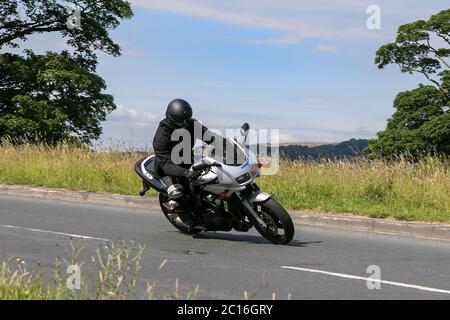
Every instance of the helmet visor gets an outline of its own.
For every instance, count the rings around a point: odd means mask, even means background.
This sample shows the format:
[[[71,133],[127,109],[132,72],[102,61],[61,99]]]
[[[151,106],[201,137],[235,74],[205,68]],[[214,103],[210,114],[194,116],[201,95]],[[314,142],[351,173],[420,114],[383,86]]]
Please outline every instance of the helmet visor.
[[[178,128],[181,128],[189,126],[189,123],[190,125],[192,119],[190,118],[184,118],[173,116],[171,116],[170,119],[173,124]]]

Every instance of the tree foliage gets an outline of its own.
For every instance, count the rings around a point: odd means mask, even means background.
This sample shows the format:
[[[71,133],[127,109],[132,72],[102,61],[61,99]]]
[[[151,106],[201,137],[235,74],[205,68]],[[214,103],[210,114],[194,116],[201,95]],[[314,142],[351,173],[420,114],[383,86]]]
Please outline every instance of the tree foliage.
[[[53,143],[63,140],[75,140],[85,142],[98,138],[102,131],[100,122],[105,120],[107,114],[116,108],[112,96],[103,92],[106,88],[104,80],[95,73],[97,62],[96,50],[100,50],[114,56],[120,55],[120,46],[110,38],[109,31],[117,27],[121,20],[132,17],[132,12],[129,2],[121,0],[68,0],[64,2],[53,0],[1,0],[0,5],[0,49],[20,47],[20,40],[27,40],[32,34],[55,32],[59,33],[73,49],[72,53],[65,51],[58,53],[48,52],[44,54],[36,54],[29,50],[24,51],[23,55],[7,53],[0,54],[0,137],[8,136],[19,142],[24,139],[28,141],[42,141]],[[67,6],[79,7],[81,28],[70,28],[67,22],[72,13]]]
[[[112,96],[101,92],[107,86],[102,78],[85,67],[86,63],[81,57],[74,58],[67,52],[37,55],[29,51],[25,57],[14,54],[4,54],[0,56],[0,108],[0,136],[6,136],[24,138],[29,141],[44,141],[51,143],[72,138],[86,142],[99,137],[101,130],[100,122],[105,120],[107,114],[115,108]]]
[[[30,35],[38,33],[58,32],[66,39],[68,44],[74,48],[78,54],[88,56],[95,59],[95,49],[115,56],[120,54],[120,46],[111,39],[108,31],[116,28],[121,20],[131,18],[133,14],[129,2],[121,0],[67,0],[63,2],[55,0],[1,0],[0,5],[0,48],[5,46],[18,47],[17,40],[26,40]],[[80,16],[81,28],[68,28],[67,22],[72,13],[67,9],[72,6],[80,9]]]
[[[450,55],[450,8],[430,17],[428,21],[421,20],[400,26],[398,30],[395,42],[386,44],[379,48],[376,54],[375,62],[380,69],[390,64],[397,64],[403,73],[418,73],[424,75],[431,85],[420,84],[418,88],[398,94],[394,102],[395,112],[388,121],[386,130],[377,133],[377,139],[370,142],[367,151],[370,157],[391,157],[403,153],[408,153],[414,156],[434,152],[450,154],[450,118],[449,114],[450,96],[450,67],[447,59]]]

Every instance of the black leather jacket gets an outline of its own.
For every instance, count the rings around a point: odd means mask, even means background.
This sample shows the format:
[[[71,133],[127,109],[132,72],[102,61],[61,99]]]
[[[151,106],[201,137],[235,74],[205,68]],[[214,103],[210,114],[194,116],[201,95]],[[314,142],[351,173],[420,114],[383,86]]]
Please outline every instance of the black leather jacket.
[[[165,176],[180,177],[185,177],[193,161],[192,148],[197,138],[203,141],[204,134],[208,129],[193,118],[191,122],[186,128],[190,135],[190,156],[189,154],[190,163],[175,164],[172,160],[171,154],[174,147],[179,144],[182,138],[178,141],[171,141],[172,134],[176,129],[167,118],[160,122],[153,140],[153,147],[156,157],[156,166],[157,174],[161,177]],[[196,133],[193,126],[198,126],[197,132]],[[185,155],[181,152],[180,157]],[[209,141],[204,141],[208,143]]]

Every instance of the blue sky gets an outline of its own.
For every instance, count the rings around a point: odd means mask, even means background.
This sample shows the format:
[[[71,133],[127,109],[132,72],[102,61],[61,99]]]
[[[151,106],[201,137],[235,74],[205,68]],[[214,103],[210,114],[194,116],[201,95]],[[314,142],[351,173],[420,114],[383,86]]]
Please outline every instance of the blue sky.
[[[124,140],[139,144],[149,143],[169,101],[174,98],[184,98],[192,104],[195,117],[213,128],[238,127],[247,120],[255,128],[279,128],[283,139],[291,141],[340,141],[352,138],[371,138],[385,126],[386,120],[393,112],[392,101],[398,92],[416,87],[419,82],[426,82],[421,77],[401,74],[396,65],[380,71],[373,63],[375,52],[380,45],[392,40],[398,25],[420,19],[427,19],[430,15],[448,7],[448,1],[393,0],[387,1],[343,0],[339,1],[327,0],[306,1],[296,0],[131,0],[135,15],[131,20],[123,22],[112,34],[113,38],[122,45],[123,53],[122,57],[111,57],[101,54],[98,71],[104,78],[119,107],[104,124],[104,139]],[[370,30],[366,27],[367,7],[374,4],[381,8],[381,30]],[[61,41],[52,40],[44,41],[47,51],[62,46]]]

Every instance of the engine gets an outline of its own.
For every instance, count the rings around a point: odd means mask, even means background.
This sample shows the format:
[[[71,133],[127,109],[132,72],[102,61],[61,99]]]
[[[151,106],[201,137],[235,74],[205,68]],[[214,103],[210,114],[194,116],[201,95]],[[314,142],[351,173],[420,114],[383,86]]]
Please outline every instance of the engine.
[[[228,218],[227,219],[228,214],[225,209],[224,202],[218,196],[214,194],[209,193],[202,196],[202,204],[204,209],[202,212],[202,217],[204,222],[211,230],[224,231],[228,231],[232,229],[231,224]]]

